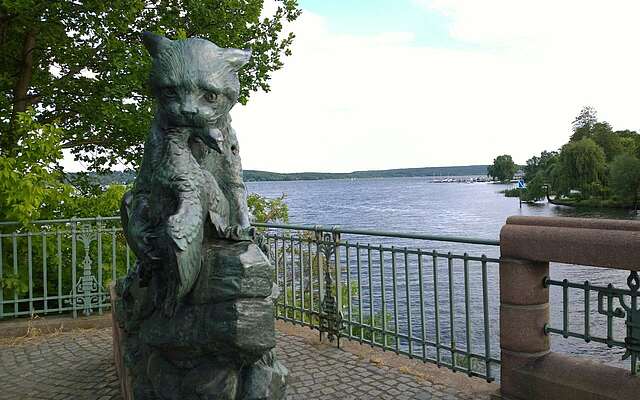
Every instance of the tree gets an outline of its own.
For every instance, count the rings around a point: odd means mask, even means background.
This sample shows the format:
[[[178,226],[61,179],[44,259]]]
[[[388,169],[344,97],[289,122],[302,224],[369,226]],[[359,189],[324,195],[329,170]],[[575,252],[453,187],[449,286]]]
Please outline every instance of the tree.
[[[254,217],[256,222],[266,223],[267,222],[277,222],[288,223],[288,207],[284,200],[286,197],[284,194],[278,198],[270,199],[255,193],[251,193],[247,198],[247,202],[249,210]]]
[[[629,130],[621,130],[613,132],[620,138],[621,145],[625,153],[636,156],[636,157],[640,158],[640,135],[638,132]]]
[[[0,155],[0,221],[13,220],[26,224],[35,219],[49,219],[77,217],[111,216],[117,214],[122,197],[127,188],[123,185],[112,185],[105,187],[96,185],[84,184],[76,179],[71,179],[59,169],[58,162],[61,157],[61,147],[60,143],[61,129],[55,124],[39,124],[35,119],[33,110],[17,114],[16,128],[21,138],[19,151],[12,157]]]
[[[494,159],[493,164],[487,168],[488,175],[494,179],[502,182],[509,181],[513,176],[517,170],[517,166],[513,161],[511,155],[500,155]]]
[[[584,197],[597,194],[601,191],[603,184],[606,165],[604,151],[592,139],[586,138],[575,142],[569,142],[562,147],[559,159],[560,168],[559,172],[564,176],[561,182],[561,187],[558,188],[559,193],[568,194],[571,189],[579,189]]]
[[[71,1],[65,0],[3,0],[0,5],[0,86],[5,94],[0,101],[0,154],[11,157],[18,153],[22,137],[18,124],[19,114],[33,107],[36,122],[44,125],[56,122],[62,133],[60,140],[63,148],[71,149],[76,158],[88,162],[91,169],[96,170],[115,164],[120,160],[135,163],[141,154],[140,150],[151,120],[152,100],[145,84],[150,66],[150,60],[139,39],[142,31],[149,30],[176,39],[194,36],[206,38],[223,47],[249,48],[254,52],[251,61],[241,72],[241,102],[246,103],[251,92],[261,89],[268,92],[270,73],[282,67],[282,56],[289,54],[294,34],[283,35],[283,22],[296,20],[300,13],[296,0],[278,0],[278,9],[272,17],[260,18],[264,0],[138,0],[105,2],[100,0]]]
[[[13,157],[0,155],[0,220],[17,220],[23,223],[39,217],[43,208],[53,206],[60,203],[62,198],[68,197],[69,187],[61,183],[61,174],[56,168],[57,162],[61,155],[61,149],[59,144],[61,133],[60,128],[53,124],[42,125],[34,121],[34,112],[18,113],[14,123],[16,132],[21,136],[20,148]]]
[[[577,116],[572,123],[572,127],[573,133],[569,141],[577,141],[589,136],[590,131],[593,126],[597,121],[597,113],[594,107],[588,106],[584,106],[581,110]]]
[[[542,174],[544,175],[551,163],[556,162],[559,154],[557,151],[542,151],[539,157],[538,156],[534,156],[526,161],[526,164],[524,168],[524,178],[527,184],[534,179],[537,175]]]
[[[542,174],[537,174],[534,178],[527,182],[526,187],[522,191],[520,198],[521,200],[526,202],[537,201],[544,199],[546,195],[545,185],[545,181]]]
[[[623,153],[615,158],[610,167],[610,181],[612,192],[623,200],[632,202],[636,208],[638,201],[638,196],[640,192],[640,159],[630,154]]]
[[[607,162],[611,162],[615,157],[624,151],[623,138],[619,135],[613,132],[612,127],[606,122],[597,122],[592,126],[590,133],[590,137],[603,149],[605,156]]]
[[[524,201],[535,201],[543,199],[546,194],[545,185],[552,181],[552,174],[555,164],[557,164],[560,154],[556,151],[542,151],[539,157],[535,156],[527,160],[524,170],[524,177],[527,186],[523,191],[521,198]]]

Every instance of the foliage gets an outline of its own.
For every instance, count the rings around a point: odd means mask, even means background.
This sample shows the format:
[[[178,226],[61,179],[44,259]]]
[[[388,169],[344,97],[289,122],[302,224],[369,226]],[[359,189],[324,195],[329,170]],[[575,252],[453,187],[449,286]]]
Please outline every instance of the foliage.
[[[286,195],[282,194],[279,198],[270,199],[262,196],[256,193],[252,193],[247,197],[247,202],[249,210],[254,217],[256,222],[264,223],[269,222],[277,222],[288,223],[289,219],[288,211],[288,207],[285,201]]]
[[[5,273],[0,278],[0,290],[6,290],[12,292],[14,291],[18,294],[25,294],[28,290],[28,283],[21,279],[19,274]]]
[[[502,182],[509,181],[513,176],[517,170],[517,166],[510,155],[500,155],[494,159],[493,164],[487,168],[488,175],[494,179]]]
[[[585,138],[575,142],[569,142],[562,147],[559,160],[561,170],[564,178],[561,182],[562,186],[557,188],[559,193],[568,194],[571,189],[578,189],[581,193],[583,197],[600,194],[604,181],[604,177],[606,166],[606,162],[604,151],[591,139]]]
[[[534,156],[526,161],[526,164],[523,170],[524,172],[524,178],[527,184],[535,178],[539,174],[543,175],[547,173],[548,169],[553,163],[557,162],[557,158],[559,153],[555,151],[542,151],[539,157],[538,156]]]
[[[589,133],[594,124],[597,122],[597,114],[596,109],[590,106],[586,106],[581,109],[578,115],[574,120],[572,124],[573,133],[569,141],[577,141],[589,136]]]
[[[605,122],[597,122],[590,131],[590,136],[603,150],[607,162],[611,162],[615,157],[624,151],[624,146],[622,138],[618,134],[614,133],[611,126]]]
[[[640,158],[640,136],[637,132],[628,130],[620,130],[614,132],[620,139],[622,146],[624,150],[623,152]]]
[[[283,34],[283,23],[295,20],[300,14],[296,0],[278,0],[276,13],[266,18],[261,17],[264,0],[141,0],[121,1],[5,0],[0,3],[0,51],[3,55],[0,65],[0,86],[5,95],[0,100],[0,148],[3,155],[14,156],[19,150],[22,137],[17,115],[34,106],[36,121],[44,126],[56,121],[60,128],[62,148],[71,149],[76,158],[88,162],[92,170],[107,168],[120,160],[135,163],[139,161],[140,150],[151,120],[152,102],[146,83],[151,61],[141,43],[140,34],[144,31],[153,31],[174,39],[196,36],[206,38],[223,47],[250,48],[253,52],[252,60],[240,73],[242,91],[240,101],[245,104],[251,92],[261,89],[268,92],[271,73],[283,67],[282,57],[289,54],[294,34]]]
[[[517,187],[509,189],[506,189],[500,192],[504,194],[505,197],[515,198],[519,198],[522,202],[535,202],[544,199],[546,195],[545,185],[540,173],[535,178],[528,182],[525,188],[519,188]]]
[[[541,200],[545,198],[546,192],[543,174],[536,174],[534,178],[527,182],[526,187],[523,191],[521,196],[521,200],[525,202],[533,202]]]
[[[470,369],[473,371],[481,371],[485,369],[484,363],[480,360],[470,355],[465,355],[457,353],[455,355],[455,365],[462,368],[466,369]]]
[[[638,197],[640,190],[640,160],[635,156],[628,154],[622,154],[615,158],[610,167],[610,180],[613,193],[624,200],[631,201],[635,207],[637,207]]]
[[[515,187],[517,188],[507,189],[506,189],[500,192],[501,194],[502,192],[505,196],[506,197],[514,198],[518,198],[522,195],[521,194],[522,189]]]
[[[596,110],[592,107],[587,106],[582,109],[579,114],[573,122],[573,133],[569,142],[576,142],[586,138],[591,138],[603,149],[607,162],[609,162],[624,150],[622,136],[613,130],[610,124],[606,122],[601,122],[597,121],[597,115]]]
[[[354,337],[358,337],[361,335],[364,340],[389,346],[395,343],[393,335],[389,333],[385,334],[378,330],[382,330],[383,326],[383,317],[385,318],[386,332],[390,332],[394,331],[393,315],[388,312],[384,314],[381,310],[374,313],[373,316],[369,313],[364,313],[362,321],[362,327],[358,326],[353,326],[350,334]],[[357,321],[359,320],[359,315],[356,311],[352,317],[352,320]]]
[[[523,191],[520,198],[526,202],[533,202],[541,200],[546,196],[546,190],[545,186],[554,180],[553,178],[559,159],[559,153],[555,151],[542,151],[539,157],[535,156],[527,160],[524,170],[524,178],[526,183],[526,187]]]
[[[79,191],[77,194],[66,199],[64,204],[61,204],[55,215],[56,217],[61,218],[72,216],[77,217],[86,217],[109,216],[118,215],[120,204],[125,192],[128,190],[128,186],[122,185],[111,185],[105,188],[99,187],[95,189],[90,193],[83,193]]]
[[[609,123],[597,120],[595,108],[585,106],[573,122],[573,133],[569,141],[558,151],[544,151],[539,155],[529,159],[524,169],[527,186],[521,193],[505,193],[505,195],[521,195],[522,201],[536,201],[545,197],[547,190],[563,203],[589,207],[636,207],[637,188],[636,184],[637,164],[640,157],[640,136],[637,132],[629,130],[614,131]]]
[[[60,182],[61,175],[57,167],[57,162],[62,157],[60,144],[61,130],[56,124],[41,124],[35,120],[35,111],[29,109],[27,112],[18,114],[15,123],[15,130],[20,134],[19,150],[9,155],[0,154],[0,220],[15,220],[25,223],[30,220],[38,218],[45,207],[53,207],[69,195],[70,188]]]
[[[37,219],[49,219],[79,217],[111,216],[117,213],[120,201],[127,187],[121,185],[113,185],[105,187],[82,183],[80,179],[70,180],[61,172],[57,161],[62,157],[60,142],[61,130],[56,124],[40,124],[36,119],[33,110],[17,114],[16,125],[21,137],[19,142],[20,150],[10,155],[0,155],[0,220],[13,220],[24,224]]]
[[[356,307],[352,307],[352,312],[349,316],[348,309],[348,298],[357,303],[359,295],[358,287],[356,282],[352,282],[351,286],[341,285],[342,313],[347,320],[343,324],[343,330],[349,330],[349,334],[354,337],[361,337],[367,341],[382,344],[384,335],[384,345],[392,345],[394,342],[393,335],[389,333],[385,335],[380,331],[383,327],[383,316],[385,319],[384,324],[388,332],[392,332],[394,328],[393,318],[392,314],[388,312],[384,314],[379,310],[372,315],[371,313],[363,313],[362,318],[362,327],[355,325],[349,326],[347,321],[350,320],[359,323],[360,317],[359,311]],[[294,296],[292,288],[285,289],[288,308],[284,308],[284,294],[282,294],[277,306],[281,314],[287,318],[303,322],[308,325],[319,326],[320,322],[318,315],[320,308],[320,300],[317,292],[313,296],[313,310],[311,306],[311,294],[307,288],[304,289],[305,294],[304,305],[299,295]]]

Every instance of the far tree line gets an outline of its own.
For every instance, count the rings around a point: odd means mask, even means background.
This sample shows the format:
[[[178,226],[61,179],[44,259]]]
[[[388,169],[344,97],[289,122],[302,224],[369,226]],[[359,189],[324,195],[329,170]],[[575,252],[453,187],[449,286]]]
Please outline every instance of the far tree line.
[[[637,208],[640,191],[640,133],[629,130],[614,130],[607,121],[598,121],[596,110],[588,106],[582,109],[572,124],[572,134],[568,142],[558,150],[544,151],[538,156],[534,156],[527,160],[523,169],[526,186],[519,194],[523,201],[535,201],[543,199],[547,192],[566,204],[584,206]],[[500,155],[488,169],[488,175],[497,180],[504,181],[510,180],[519,168],[513,161],[511,155]]]

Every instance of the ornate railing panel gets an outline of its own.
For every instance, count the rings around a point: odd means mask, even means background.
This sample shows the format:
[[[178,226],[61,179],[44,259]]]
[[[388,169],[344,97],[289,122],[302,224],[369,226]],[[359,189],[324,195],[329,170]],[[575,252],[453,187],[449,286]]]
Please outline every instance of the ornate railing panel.
[[[0,319],[37,314],[67,313],[89,315],[96,311],[100,314],[110,306],[107,288],[110,282],[125,274],[134,261],[123,237],[118,216],[59,220],[41,220],[25,226],[12,222],[0,222]]]
[[[640,279],[637,271],[630,271],[627,280],[627,288],[617,288],[610,284],[603,286],[594,285],[587,281],[583,283],[576,283],[570,282],[566,279],[559,281],[546,278],[544,283],[546,287],[559,287],[562,291],[562,327],[545,326],[545,332],[561,335],[565,338],[575,338],[582,339],[586,342],[594,342],[604,344],[610,348],[617,347],[625,350],[621,360],[630,360],[630,368],[633,375],[640,373],[640,302]],[[581,312],[584,317],[581,331],[574,330],[570,323],[570,289],[576,289],[582,294],[583,304]],[[605,331],[600,334],[594,331],[594,325],[591,320],[594,313],[592,298],[597,295],[596,309],[597,313],[606,317]],[[615,320],[623,321],[626,328],[624,338],[618,336],[621,330],[614,329]],[[602,326],[598,325],[596,329],[602,332]]]

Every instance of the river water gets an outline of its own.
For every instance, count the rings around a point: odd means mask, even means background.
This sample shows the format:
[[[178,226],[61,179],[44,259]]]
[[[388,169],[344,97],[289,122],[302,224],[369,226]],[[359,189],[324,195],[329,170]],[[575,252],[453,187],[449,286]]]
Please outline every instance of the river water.
[[[433,183],[430,178],[387,178],[379,179],[261,182],[247,182],[248,190],[271,198],[286,194],[291,224],[322,225],[339,225],[343,227],[420,233],[443,236],[457,236],[487,239],[498,239],[500,230],[507,217],[512,215],[585,217],[627,219],[640,219],[636,213],[618,210],[577,210],[567,207],[543,204],[519,206],[518,199],[505,197],[499,192],[510,185],[482,183]],[[629,361],[620,361],[624,350],[582,340],[552,335],[552,350],[579,356],[586,356],[608,364],[628,368]],[[580,284],[587,280],[592,284],[605,286],[610,283],[619,288],[625,288],[628,272],[579,266],[553,264],[551,268],[551,278],[557,280],[567,279]],[[399,239],[386,239],[382,244],[387,244],[458,253],[468,252],[473,255],[485,254],[490,257],[499,257],[499,252],[497,247],[442,243],[438,242],[420,243],[403,241]],[[499,324],[498,303],[499,299],[497,266],[493,265],[489,272],[489,284],[491,324],[491,353],[496,357],[499,353],[498,336]],[[584,328],[584,296],[580,290],[569,290],[569,326],[573,331],[582,332]],[[562,328],[562,288],[551,287],[551,322],[553,327]],[[606,336],[606,318],[597,312],[597,296],[591,293],[591,334]],[[458,322],[459,314],[464,314],[463,301],[456,301],[454,308],[456,314],[454,336],[463,342],[465,337],[459,330],[464,326],[464,317]],[[482,326],[482,300],[478,298],[470,306],[473,326]],[[481,296],[481,278],[477,269],[472,269],[470,277],[471,296]],[[474,349],[484,348],[482,329],[475,329],[472,337]],[[624,320],[614,319],[615,339],[624,340]],[[449,322],[445,315],[441,321],[442,337],[448,337]],[[417,282],[413,272],[406,272],[412,291]],[[400,294],[398,299],[401,309],[408,298]],[[430,299],[434,289],[426,289],[425,298]],[[462,284],[457,275],[454,279],[456,287]],[[446,299],[447,291],[443,288],[440,297]],[[416,295],[408,297],[413,307]],[[427,315],[428,324],[433,323],[431,316]],[[371,244],[381,244],[370,239]],[[462,274],[457,266],[456,274]],[[372,274],[374,280],[380,278]],[[406,277],[398,276],[401,281]]]

